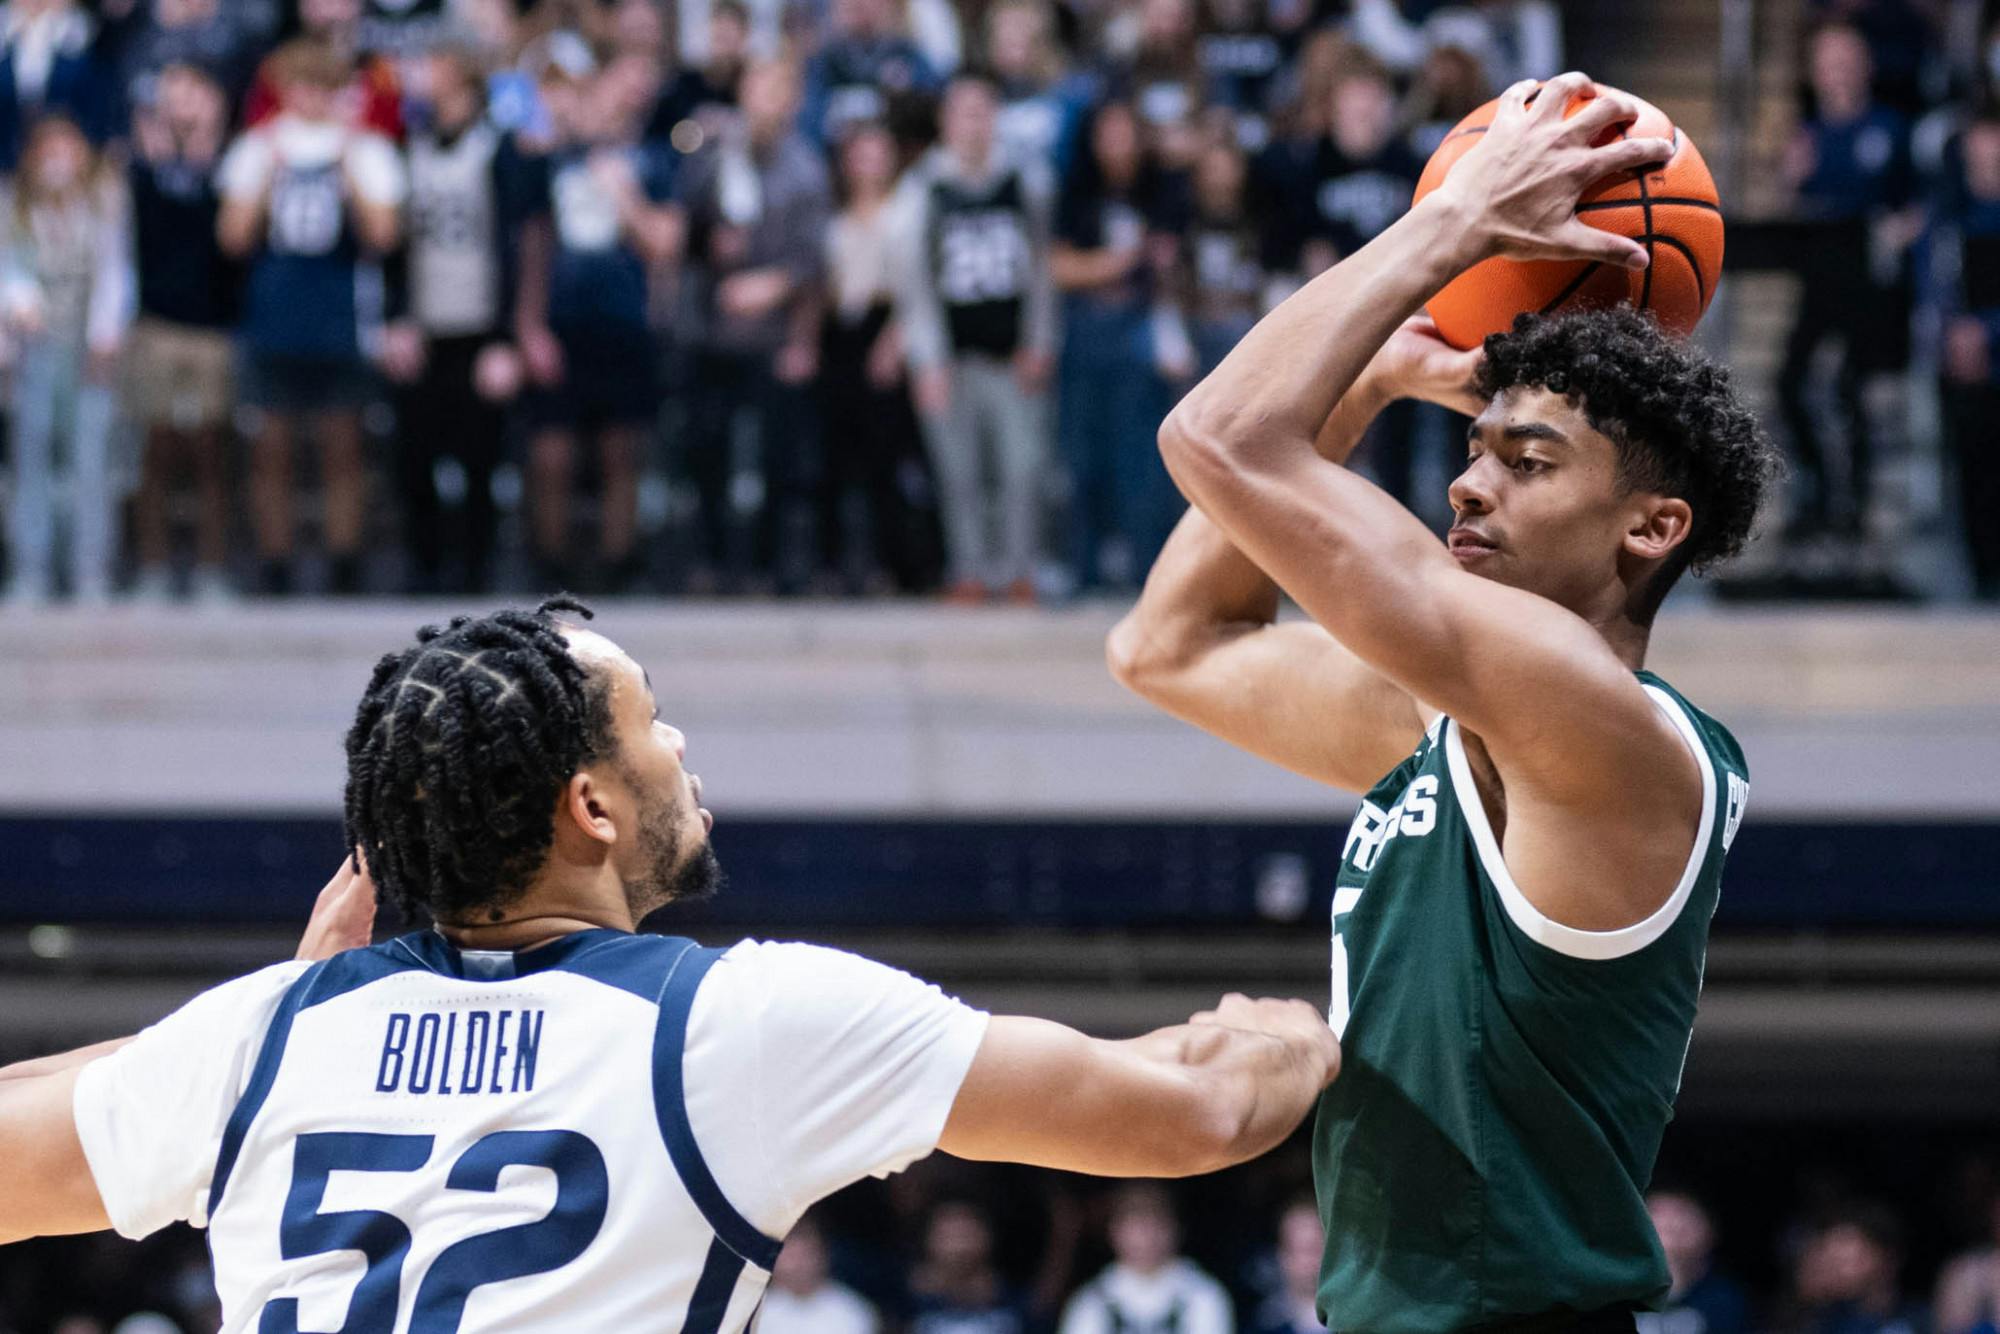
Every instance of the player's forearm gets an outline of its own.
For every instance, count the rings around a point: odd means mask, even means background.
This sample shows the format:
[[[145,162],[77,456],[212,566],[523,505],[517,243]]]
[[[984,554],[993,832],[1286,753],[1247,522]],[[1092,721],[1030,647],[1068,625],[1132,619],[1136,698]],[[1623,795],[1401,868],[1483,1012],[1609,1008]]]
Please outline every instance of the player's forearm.
[[[1207,1024],[1193,1024],[1159,1034],[1179,1044],[1178,1059],[1201,1084],[1201,1139],[1213,1160],[1195,1170],[1210,1171],[1248,1161],[1276,1147],[1298,1126],[1338,1071],[1338,1049],[1333,1044]]]
[[[1181,401],[1162,430],[1161,443],[1172,465],[1176,454],[1197,443],[1212,443],[1246,457],[1267,449],[1299,449],[1317,441],[1376,353],[1402,323],[1454,275],[1481,257],[1479,235],[1447,197],[1433,194],[1350,258],[1312,280],[1262,319],[1210,375]]]

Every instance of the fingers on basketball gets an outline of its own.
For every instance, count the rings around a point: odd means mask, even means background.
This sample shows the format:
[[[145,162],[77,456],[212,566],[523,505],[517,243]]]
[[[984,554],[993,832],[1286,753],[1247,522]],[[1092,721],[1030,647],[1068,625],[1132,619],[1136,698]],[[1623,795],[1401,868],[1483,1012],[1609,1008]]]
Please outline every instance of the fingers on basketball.
[[[1584,224],[1643,246],[1649,261],[1644,269],[1626,269],[1620,262],[1623,246],[1578,259],[1527,261],[1492,258],[1463,273],[1430,301],[1428,310],[1446,341],[1459,348],[1476,347],[1486,335],[1508,329],[1518,314],[1629,304],[1653,314],[1667,330],[1691,333],[1712,299],[1723,261],[1724,222],[1712,176],[1695,145],[1659,109],[1639,98],[1606,89],[1567,108],[1571,115],[1584,115],[1592,101],[1618,96],[1637,108],[1630,123],[1611,120],[1602,131],[1608,145],[1620,145],[1610,161],[1624,163],[1583,194],[1576,214]],[[1498,100],[1474,111],[1447,135],[1425,168],[1416,193],[1419,199],[1441,184],[1451,167],[1479,142],[1501,107]],[[1543,86],[1543,92],[1561,84],[1560,78]]]

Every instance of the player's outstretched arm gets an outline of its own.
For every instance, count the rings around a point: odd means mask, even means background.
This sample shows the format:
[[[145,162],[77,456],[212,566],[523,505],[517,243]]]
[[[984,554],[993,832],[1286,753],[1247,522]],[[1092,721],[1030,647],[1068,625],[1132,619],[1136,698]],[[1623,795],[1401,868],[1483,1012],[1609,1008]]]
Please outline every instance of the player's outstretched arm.
[[[1276,1146],[1295,1128],[1339,1070],[1340,1047],[1320,1012],[1303,1001],[1255,1000],[1233,994],[1186,1024],[1123,1042],[1096,1040],[1056,1023],[1021,1017],[994,1017],[954,1103],[937,1148],[958,1158],[1012,1162],[1111,1177],[1181,1177],[1213,1171],[1256,1157]]]
[[[32,1237],[101,1230],[111,1225],[87,1163],[75,1123],[73,1102],[77,1077],[85,1066],[131,1042],[129,1035],[54,1055],[0,1067],[0,1191],[0,1244]],[[375,914],[375,886],[358,858],[344,861],[319,895],[295,957],[314,961],[370,942]]]
[[[1107,661],[1116,680],[1172,715],[1262,758],[1329,785],[1363,793],[1414,749],[1428,721],[1428,710],[1406,690],[1360,659],[1314,622],[1278,620],[1279,587],[1198,508],[1189,509],[1152,568],[1140,599],[1107,639]],[[1316,451],[1330,463],[1345,464],[1380,409],[1398,398],[1416,398],[1475,413],[1480,405],[1472,386],[1480,353],[1454,351],[1435,337],[1430,321],[1420,316],[1395,333],[1317,433]]]

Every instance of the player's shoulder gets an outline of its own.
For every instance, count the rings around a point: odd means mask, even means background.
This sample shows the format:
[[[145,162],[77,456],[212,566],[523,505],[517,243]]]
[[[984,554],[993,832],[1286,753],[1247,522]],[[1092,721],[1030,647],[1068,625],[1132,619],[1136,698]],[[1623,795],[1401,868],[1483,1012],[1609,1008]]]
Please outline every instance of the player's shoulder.
[[[865,1017],[868,1022],[889,1025],[923,1022],[925,1017],[967,1009],[936,986],[900,969],[847,951],[815,944],[746,939],[720,952],[702,985],[699,1010],[711,1014],[723,1011],[755,1018],[778,1030],[843,1030]]]
[[[1748,766],[1741,745],[1725,724],[1702,709],[1677,688],[1655,673],[1648,671],[1639,674],[1639,679],[1654,699],[1669,706],[1671,716],[1678,714],[1711,760],[1724,770],[1748,779]]]

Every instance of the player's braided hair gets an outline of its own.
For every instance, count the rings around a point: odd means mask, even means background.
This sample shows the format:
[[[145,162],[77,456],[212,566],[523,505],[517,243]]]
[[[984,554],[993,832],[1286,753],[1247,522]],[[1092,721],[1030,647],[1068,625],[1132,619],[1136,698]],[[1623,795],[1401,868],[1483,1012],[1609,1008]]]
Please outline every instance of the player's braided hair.
[[[1520,315],[1509,332],[1488,336],[1477,388],[1487,398],[1515,386],[1536,386],[1566,397],[1616,446],[1624,485],[1686,499],[1693,513],[1691,532],[1644,592],[1638,612],[1648,621],[1680,573],[1691,568],[1699,573],[1738,553],[1748,540],[1761,503],[1781,472],[1779,457],[1753,415],[1735,396],[1727,368],[1713,362],[1690,344],[1666,334],[1650,316],[1625,307],[1548,316]]]
[[[349,851],[362,851],[382,895],[411,915],[460,921],[477,912],[498,919],[503,907],[522,893],[551,846],[558,794],[578,768],[614,751],[608,681],[574,659],[561,632],[558,612],[588,620],[591,610],[570,598],[546,600],[535,611],[505,610],[483,617],[462,616],[419,630],[416,644],[379,660],[347,737],[346,834]]]

